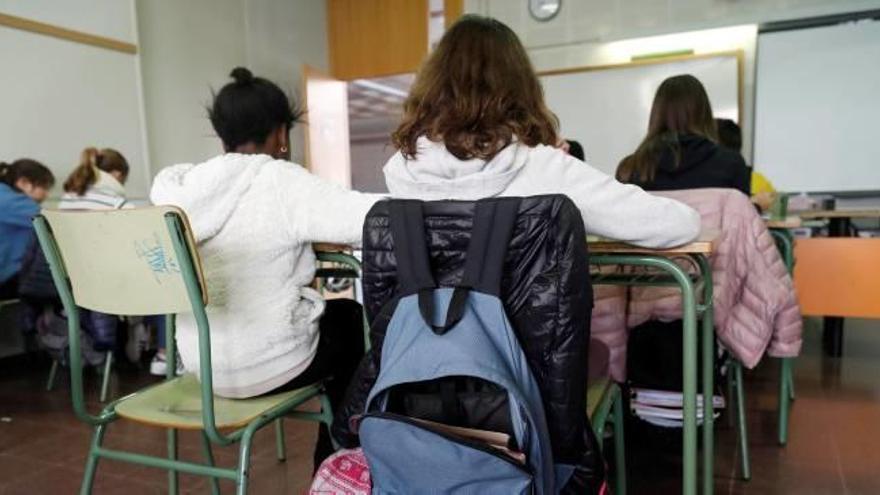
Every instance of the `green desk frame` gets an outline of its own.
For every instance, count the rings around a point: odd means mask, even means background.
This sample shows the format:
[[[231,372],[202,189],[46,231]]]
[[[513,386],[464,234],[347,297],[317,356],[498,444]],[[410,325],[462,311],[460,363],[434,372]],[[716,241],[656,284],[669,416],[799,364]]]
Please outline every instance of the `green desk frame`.
[[[703,342],[702,348],[703,364],[702,368],[704,407],[703,444],[703,492],[708,494],[714,491],[714,409],[712,399],[714,392],[714,352],[713,289],[711,268],[707,257],[702,254],[667,255],[640,253],[603,254],[593,252],[589,263],[594,266],[609,266],[653,268],[652,272],[593,274],[591,282],[595,285],[643,286],[670,286],[680,288],[682,294],[683,348],[683,407],[684,417],[683,440],[683,494],[695,495],[697,491],[698,442],[697,437],[697,326],[702,322]],[[699,269],[699,274],[692,276],[669,256],[692,259]],[[697,298],[699,289],[703,291],[701,301]],[[701,288],[695,286],[701,284]]]

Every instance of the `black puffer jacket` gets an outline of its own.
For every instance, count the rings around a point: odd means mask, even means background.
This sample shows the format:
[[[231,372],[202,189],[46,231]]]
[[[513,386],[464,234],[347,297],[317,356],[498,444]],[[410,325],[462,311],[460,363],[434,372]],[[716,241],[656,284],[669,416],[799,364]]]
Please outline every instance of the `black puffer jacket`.
[[[506,311],[541,389],[555,462],[577,465],[577,470],[566,488],[566,493],[593,493],[604,478],[604,465],[586,415],[589,329],[593,301],[587,261],[586,236],[579,210],[567,197],[559,195],[523,198],[505,261],[502,296]],[[350,448],[358,443],[356,436],[349,428],[352,417],[363,413],[365,400],[377,376],[383,337],[396,305],[398,286],[387,202],[378,202],[366,217],[363,237],[364,269],[363,279],[365,307],[371,327],[372,352],[366,356],[349,388],[345,403],[337,412],[333,431],[336,439]],[[426,236],[435,280],[441,286],[453,286],[460,278],[468,245],[475,202],[446,201],[425,203]]]

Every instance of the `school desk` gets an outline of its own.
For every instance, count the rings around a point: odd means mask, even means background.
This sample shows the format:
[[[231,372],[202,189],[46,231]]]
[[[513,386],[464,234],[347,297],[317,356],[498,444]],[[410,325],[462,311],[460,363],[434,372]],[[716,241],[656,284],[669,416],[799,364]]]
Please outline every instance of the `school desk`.
[[[608,266],[632,268],[627,270],[601,271],[592,274],[592,284],[635,286],[668,286],[679,287],[682,293],[683,325],[683,409],[684,418],[683,439],[683,494],[692,495],[697,494],[697,327],[701,320],[703,336],[702,365],[704,409],[703,446],[703,493],[712,493],[714,486],[713,466],[714,460],[714,409],[712,401],[714,393],[714,361],[713,344],[715,337],[713,315],[713,285],[709,257],[715,249],[718,236],[718,230],[708,230],[701,233],[696,241],[677,248],[661,250],[643,248],[615,241],[588,238],[591,265],[599,267]],[[677,259],[690,260],[696,269],[695,274],[676,263]],[[701,288],[702,298],[697,297]]]
[[[845,271],[853,269],[850,273],[858,279],[863,279],[865,272],[845,261],[850,258],[849,249],[859,250],[860,243],[831,243],[819,248],[820,239],[810,239],[808,243],[804,244],[799,242],[797,256],[801,260],[801,249],[805,254],[814,252],[814,247],[831,256],[828,260],[809,261],[805,259],[799,264],[798,275],[804,279],[797,284],[803,306],[807,295],[804,314],[824,315],[823,343],[826,353],[833,357],[842,357],[844,316],[862,316],[866,312],[859,310],[853,311],[846,299],[859,300],[870,295],[877,301],[879,296],[874,292],[860,295],[852,284],[842,284],[837,292],[832,292],[830,287],[823,282],[825,272],[829,268],[828,261],[832,260],[844,263],[840,268]],[[829,219],[829,238],[850,237],[852,219],[880,219],[880,209],[852,210],[824,210],[800,212],[799,216],[805,220]],[[817,303],[826,294],[830,297],[822,304],[812,305],[814,299]],[[824,313],[806,311],[807,307],[812,311],[828,311]],[[877,256],[875,251],[874,257],[868,257],[868,262]],[[835,273],[844,273],[838,270],[831,270]],[[868,241],[866,239],[852,240],[855,241]]]

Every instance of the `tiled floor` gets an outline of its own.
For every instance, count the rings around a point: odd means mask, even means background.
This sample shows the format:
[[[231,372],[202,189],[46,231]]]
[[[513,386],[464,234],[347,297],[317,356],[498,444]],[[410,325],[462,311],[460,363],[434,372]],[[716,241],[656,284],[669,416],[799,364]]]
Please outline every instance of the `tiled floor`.
[[[776,444],[776,407],[778,367],[776,360],[768,359],[756,370],[746,373],[753,479],[748,483],[738,480],[739,454],[734,430],[722,419],[718,426],[715,481],[716,493],[736,493],[861,494],[880,493],[880,382],[880,322],[848,321],[845,356],[842,360],[824,359],[819,351],[820,335],[816,326],[809,329],[804,354],[796,363],[797,400],[793,406],[789,445],[783,449]],[[67,392],[67,379],[61,379],[54,393],[43,390],[48,364],[44,361],[6,360],[0,363],[0,495],[23,494],[70,494],[78,492],[90,431],[73,417]],[[288,461],[280,464],[275,458],[272,428],[257,435],[253,456],[251,494],[303,493],[308,486],[311,469],[311,449],[315,435],[315,425],[286,421]],[[678,493],[680,465],[676,452],[667,453],[646,447],[635,434],[627,436],[629,493]],[[156,494],[166,492],[166,475],[160,470],[101,460],[93,494]],[[107,431],[106,443],[111,447],[133,449],[158,455],[164,452],[164,432],[121,421]],[[135,390],[150,380],[142,373],[121,370],[113,382],[113,396]],[[196,461],[201,455],[197,436],[185,433],[181,437],[181,456]],[[181,484],[183,493],[209,493],[205,480],[183,474]],[[232,466],[237,452],[230,448],[214,448],[219,464]],[[96,409],[97,376],[89,374],[86,385]],[[234,488],[227,482],[223,482],[225,494]]]

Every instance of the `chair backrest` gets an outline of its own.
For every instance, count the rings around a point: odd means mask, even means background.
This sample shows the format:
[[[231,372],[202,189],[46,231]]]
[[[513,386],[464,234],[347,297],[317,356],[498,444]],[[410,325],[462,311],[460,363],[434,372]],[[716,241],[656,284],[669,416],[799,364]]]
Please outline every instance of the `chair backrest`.
[[[99,211],[71,211],[45,210],[35,222],[39,235],[43,220],[47,224],[51,248],[57,249],[75,304],[84,308],[104,313],[126,315],[172,314],[192,311],[192,304],[187,287],[187,278],[191,277],[199,290],[202,304],[207,304],[207,294],[198,256],[185,215],[179,208],[167,206],[121,210]],[[65,288],[57,287],[62,296]],[[47,252],[47,259],[53,257]]]

